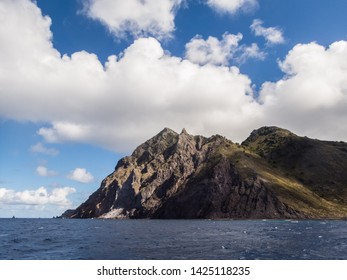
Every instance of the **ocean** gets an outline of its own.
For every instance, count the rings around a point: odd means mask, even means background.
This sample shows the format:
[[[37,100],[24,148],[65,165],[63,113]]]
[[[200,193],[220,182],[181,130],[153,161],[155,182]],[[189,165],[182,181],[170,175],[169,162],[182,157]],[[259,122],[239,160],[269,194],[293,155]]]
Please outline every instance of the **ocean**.
[[[320,260],[347,259],[347,221],[327,220],[307,220],[303,221],[285,220],[118,220],[106,220],[92,219],[86,220],[64,219],[0,219],[0,259],[5,260],[81,260],[152,259],[175,260],[185,259],[194,260],[198,259],[227,260],[253,260],[257,259],[266,260]]]

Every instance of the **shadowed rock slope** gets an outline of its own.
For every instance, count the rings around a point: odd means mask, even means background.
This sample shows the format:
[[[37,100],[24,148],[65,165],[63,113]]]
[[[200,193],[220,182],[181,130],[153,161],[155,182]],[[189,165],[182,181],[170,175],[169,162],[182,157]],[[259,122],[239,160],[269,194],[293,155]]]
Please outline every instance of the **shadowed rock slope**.
[[[69,218],[161,218],[166,219],[199,218],[290,218],[298,219],[311,218],[347,218],[347,143],[320,141],[298,136],[286,130],[275,127],[264,127],[253,131],[249,137],[240,145],[218,135],[208,138],[190,135],[184,130],[179,134],[167,128],[135,149],[131,156],[124,157],[118,162],[114,172],[103,180],[99,189],[75,210],[68,210],[61,216]]]

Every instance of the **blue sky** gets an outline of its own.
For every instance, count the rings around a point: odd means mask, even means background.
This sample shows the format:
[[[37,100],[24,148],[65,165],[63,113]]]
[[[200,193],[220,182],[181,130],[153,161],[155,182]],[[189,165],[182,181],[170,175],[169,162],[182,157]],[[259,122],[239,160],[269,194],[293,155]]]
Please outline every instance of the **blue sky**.
[[[347,32],[347,1],[287,0],[161,0],[114,0],[48,0],[2,0],[0,6],[0,217],[50,217],[59,215],[66,209],[76,207],[98,188],[101,180],[113,170],[119,158],[130,153],[136,146],[166,127],[179,131],[184,127],[191,133],[208,136],[218,133],[240,143],[253,129],[265,125],[276,125],[289,129],[298,134],[321,139],[347,141]]]

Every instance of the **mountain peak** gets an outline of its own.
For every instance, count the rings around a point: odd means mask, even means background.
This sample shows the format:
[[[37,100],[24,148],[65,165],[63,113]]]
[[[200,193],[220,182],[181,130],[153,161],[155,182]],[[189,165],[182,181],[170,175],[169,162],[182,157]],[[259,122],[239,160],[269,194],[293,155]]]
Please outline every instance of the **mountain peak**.
[[[171,146],[177,143],[179,134],[169,128],[164,128],[163,130],[156,135],[139,146],[135,149],[132,155],[133,156],[137,158],[141,157],[141,155],[145,152],[148,154],[153,155],[162,153]]]
[[[185,128],[183,128],[180,134],[188,134]]]
[[[288,130],[275,126],[264,126],[257,129],[253,130],[251,134],[255,134],[263,136],[276,133],[277,134],[282,134],[293,135],[293,133]]]
[[[177,133],[173,130],[169,128],[165,127],[165,128],[158,133],[158,134],[151,138],[154,138],[160,136],[165,136],[169,134],[170,135],[178,135],[178,133]]]
[[[223,136],[217,135],[208,138],[188,134],[184,128],[180,134],[170,129],[166,128],[136,148],[132,155],[125,157],[118,162],[114,172],[105,178],[98,189],[88,199],[76,209],[65,213],[65,217],[80,218],[184,218],[339,218],[347,218],[347,192],[346,188],[347,176],[345,171],[347,167],[347,144],[315,140],[297,136],[287,130],[272,126],[255,129],[242,146],[234,144]]]
[[[242,142],[242,145],[248,145],[259,140],[261,138],[270,138],[268,137],[275,138],[282,138],[286,137],[297,136],[296,135],[288,130],[274,126],[264,126],[259,128],[252,131],[250,135],[246,140]]]

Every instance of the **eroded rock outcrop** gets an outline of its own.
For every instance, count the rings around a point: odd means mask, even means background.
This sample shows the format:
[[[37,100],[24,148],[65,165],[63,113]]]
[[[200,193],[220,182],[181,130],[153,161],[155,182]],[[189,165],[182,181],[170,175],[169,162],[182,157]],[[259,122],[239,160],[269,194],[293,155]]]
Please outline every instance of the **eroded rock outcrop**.
[[[283,143],[288,143],[283,139],[295,135],[288,131],[275,128],[263,128],[258,131],[254,131],[248,139],[242,145],[236,144],[222,136],[216,135],[209,138],[187,134],[185,129],[179,134],[167,128],[135,149],[131,156],[124,157],[117,164],[114,172],[103,180],[99,189],[95,192],[82,204],[76,209],[65,213],[64,217],[73,218],[150,218],[171,219],[194,218],[300,218],[345,217],[347,214],[345,206],[331,201],[313,191],[313,187],[307,187],[294,177],[288,174],[287,170],[273,167],[269,161],[267,151],[271,151],[270,147],[263,145],[270,145],[274,138],[274,133],[280,134]],[[270,142],[266,143],[267,135],[269,135]]]

